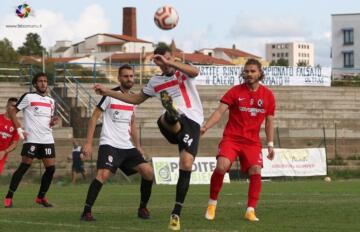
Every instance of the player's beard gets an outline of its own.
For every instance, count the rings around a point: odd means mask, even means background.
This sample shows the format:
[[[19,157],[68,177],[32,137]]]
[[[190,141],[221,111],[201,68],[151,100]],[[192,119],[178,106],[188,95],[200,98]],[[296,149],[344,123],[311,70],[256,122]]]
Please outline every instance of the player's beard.
[[[129,90],[133,87],[134,83],[135,82],[130,81],[126,81],[128,82],[121,83],[121,85],[124,89]]]
[[[45,90],[41,90],[39,87],[35,87],[37,92],[41,94],[41,95],[45,95],[47,91],[47,87],[46,86]]]

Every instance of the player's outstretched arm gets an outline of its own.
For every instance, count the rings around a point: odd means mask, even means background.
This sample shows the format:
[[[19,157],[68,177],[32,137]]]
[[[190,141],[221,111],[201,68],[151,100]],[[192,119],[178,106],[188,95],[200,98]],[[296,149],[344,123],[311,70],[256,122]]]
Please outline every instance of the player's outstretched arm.
[[[87,131],[86,143],[85,144],[82,151],[85,156],[89,157],[92,153],[93,136],[95,131],[97,121],[100,117],[102,113],[102,112],[99,108],[95,108],[95,109],[90,119],[89,119]]]
[[[216,110],[215,110],[207,121],[202,127],[201,130],[201,135],[202,135],[209,129],[219,122],[219,121],[222,117],[224,113],[228,110],[228,105],[224,104],[225,103],[220,103],[220,104]]]
[[[268,155],[267,157],[269,160],[273,160],[274,158],[275,153],[274,152],[274,143],[273,145],[274,137],[274,117],[270,115],[267,115],[265,121],[265,130],[267,142],[268,151]]]
[[[154,55],[154,62],[156,63],[158,62],[163,63],[172,67],[184,73],[190,77],[195,77],[197,76],[199,72],[198,68],[195,67],[188,64],[183,63],[175,61],[176,60],[167,60],[164,56],[157,54],[158,55]]]
[[[20,122],[16,115],[19,110],[16,107],[12,106],[9,113],[10,114],[10,118],[12,121],[14,125],[17,130],[18,134],[22,140],[26,139],[28,134],[26,133],[28,132],[24,131]]]
[[[139,135],[137,128],[136,117],[135,119],[135,114],[132,115],[131,128],[131,138],[134,145],[144,157],[145,154],[144,151],[141,146]]]
[[[138,105],[145,101],[145,100],[149,97],[141,92],[136,94],[129,94],[123,93],[109,89],[100,84],[95,84],[94,89],[96,93],[101,95],[104,96],[109,96],[122,101],[126,102],[130,104]]]

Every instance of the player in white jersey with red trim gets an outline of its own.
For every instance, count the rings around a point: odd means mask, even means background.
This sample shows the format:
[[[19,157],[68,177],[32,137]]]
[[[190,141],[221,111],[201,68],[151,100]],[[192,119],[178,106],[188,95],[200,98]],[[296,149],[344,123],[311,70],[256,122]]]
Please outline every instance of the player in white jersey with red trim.
[[[51,97],[47,96],[48,82],[47,77],[45,73],[37,73],[32,80],[32,84],[36,91],[27,93],[21,96],[16,105],[10,112],[11,118],[16,128],[19,135],[23,140],[22,156],[22,160],[20,165],[13,175],[10,183],[9,190],[4,201],[6,209],[12,207],[12,198],[23,176],[32,164],[33,158],[41,159],[45,167],[45,171],[42,177],[39,193],[35,199],[35,202],[45,207],[52,207],[45,196],[50,186],[55,170],[55,152],[54,139],[52,133],[52,129],[59,117],[54,116],[55,110],[55,102]],[[23,128],[16,116],[17,112],[22,110],[24,123]]]
[[[180,213],[188,190],[191,175],[192,165],[197,154],[198,146],[200,135],[200,126],[203,122],[203,111],[200,99],[194,83],[194,79],[198,74],[198,69],[190,65],[177,62],[174,58],[169,47],[162,46],[155,49],[154,54],[154,63],[159,66],[164,74],[152,77],[147,85],[143,88],[141,92],[133,95],[119,93],[108,89],[99,84],[95,85],[95,91],[101,95],[110,96],[132,104],[139,104],[151,97],[155,97],[160,99],[166,111],[158,120],[158,125],[162,134],[171,143],[178,144],[180,155],[180,164],[179,177],[176,189],[176,202],[170,218],[169,229],[174,230],[180,230]]]
[[[100,138],[100,144],[98,152],[97,167],[97,173],[96,177],[92,182],[89,188],[83,212],[80,219],[86,221],[95,221],[91,209],[104,183],[109,177],[111,173],[115,173],[119,167],[125,174],[130,175],[139,172],[142,177],[140,189],[141,199],[138,211],[138,217],[147,220],[150,216],[147,206],[151,193],[153,178],[153,170],[151,166],[143,157],[143,151],[140,145],[135,119],[135,106],[105,95],[100,101],[93,113],[88,125],[87,140],[83,150],[84,154],[88,157],[92,152],[93,137],[97,121],[102,114],[103,123]],[[112,90],[123,93],[129,93],[134,83],[134,72],[131,66],[124,65],[119,68],[118,77],[120,85]]]

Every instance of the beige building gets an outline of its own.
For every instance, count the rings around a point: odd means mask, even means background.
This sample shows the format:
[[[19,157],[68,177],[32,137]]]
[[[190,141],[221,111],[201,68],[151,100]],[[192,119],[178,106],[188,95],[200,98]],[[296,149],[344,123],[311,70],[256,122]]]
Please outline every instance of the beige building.
[[[314,46],[312,43],[300,42],[290,42],[286,43],[276,43],[266,44],[266,57],[267,61],[271,62],[275,62],[282,58],[288,61],[288,66],[298,66],[299,63],[305,63],[309,66],[314,66]]]

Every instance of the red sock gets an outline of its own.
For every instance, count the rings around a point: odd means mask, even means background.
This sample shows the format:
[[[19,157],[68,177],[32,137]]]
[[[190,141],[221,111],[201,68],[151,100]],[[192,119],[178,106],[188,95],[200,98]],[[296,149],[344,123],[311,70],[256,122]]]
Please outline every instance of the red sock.
[[[210,199],[213,200],[217,200],[218,196],[222,186],[224,177],[224,174],[221,173],[215,170],[214,171],[211,177],[210,190]]]
[[[251,207],[256,208],[257,201],[259,200],[259,196],[261,191],[261,175],[259,174],[255,174],[250,176],[250,180],[248,194],[248,207]]]
[[[5,155],[0,161],[0,176],[2,172],[5,164],[7,160],[7,155]]]

